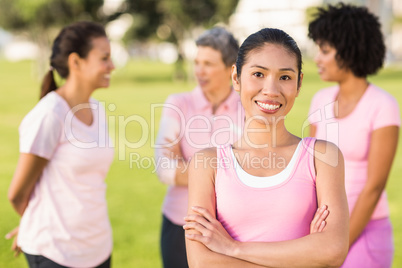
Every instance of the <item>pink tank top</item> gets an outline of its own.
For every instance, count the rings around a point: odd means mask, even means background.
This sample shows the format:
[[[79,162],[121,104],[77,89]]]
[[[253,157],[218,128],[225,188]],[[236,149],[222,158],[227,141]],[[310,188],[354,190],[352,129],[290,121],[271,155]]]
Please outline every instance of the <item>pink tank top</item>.
[[[217,148],[218,166],[215,182],[217,218],[228,232],[235,240],[242,241],[271,242],[295,239],[308,235],[310,231],[310,224],[317,209],[317,203],[314,161],[314,138],[304,138],[301,142],[301,147],[293,157],[297,160],[291,169],[290,175],[277,185],[263,188],[256,188],[245,185],[239,178],[234,167],[235,160],[232,156],[231,145],[227,145]],[[269,179],[270,177],[260,178]]]

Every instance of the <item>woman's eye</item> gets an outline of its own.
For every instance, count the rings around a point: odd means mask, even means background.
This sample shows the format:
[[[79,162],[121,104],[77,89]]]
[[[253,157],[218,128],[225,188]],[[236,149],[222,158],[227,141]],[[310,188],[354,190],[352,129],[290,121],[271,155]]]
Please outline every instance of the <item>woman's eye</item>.
[[[283,75],[285,76],[281,76],[280,79],[281,80],[290,80],[291,78],[287,75]]]
[[[325,48],[321,48],[320,50],[323,55],[324,53],[324,55],[329,53],[329,49]]]
[[[263,77],[263,74],[259,72],[257,72],[253,74],[254,76],[259,77]]]

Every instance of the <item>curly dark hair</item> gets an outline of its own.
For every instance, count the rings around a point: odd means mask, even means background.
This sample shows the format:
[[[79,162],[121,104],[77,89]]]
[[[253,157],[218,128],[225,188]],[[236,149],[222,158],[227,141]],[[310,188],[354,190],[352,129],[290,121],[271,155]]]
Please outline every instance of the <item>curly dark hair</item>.
[[[368,11],[367,7],[360,7],[339,3],[336,5],[330,5],[326,8],[319,8],[315,15],[314,20],[310,22],[308,36],[318,44],[327,43],[337,50],[336,59],[340,67],[345,67],[350,69],[356,77],[365,77],[368,75],[375,74],[383,65],[386,50],[383,36],[381,30],[381,25],[377,17]]]

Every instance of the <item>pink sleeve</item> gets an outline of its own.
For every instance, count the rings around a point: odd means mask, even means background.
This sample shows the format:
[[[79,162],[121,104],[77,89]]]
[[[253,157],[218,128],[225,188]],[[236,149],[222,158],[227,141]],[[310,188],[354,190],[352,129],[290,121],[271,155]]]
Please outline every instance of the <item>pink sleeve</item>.
[[[46,159],[50,160],[59,143],[62,131],[62,125],[59,119],[50,111],[42,109],[35,109],[30,112],[27,115],[23,120],[19,127],[20,143],[20,152],[33,154]]]
[[[155,145],[155,169],[159,179],[162,182],[169,185],[174,185],[177,165],[177,160],[173,159],[169,156],[169,151],[163,147],[173,146],[180,142],[180,140],[183,135],[184,128],[182,125],[185,119],[184,116],[183,105],[179,99],[174,95],[169,97],[164,104],[163,107],[158,133]]]
[[[397,102],[392,96],[387,94],[385,99],[382,103],[378,108],[376,113],[375,114],[373,119],[372,126],[373,130],[388,126],[400,126],[400,116],[399,107]]]

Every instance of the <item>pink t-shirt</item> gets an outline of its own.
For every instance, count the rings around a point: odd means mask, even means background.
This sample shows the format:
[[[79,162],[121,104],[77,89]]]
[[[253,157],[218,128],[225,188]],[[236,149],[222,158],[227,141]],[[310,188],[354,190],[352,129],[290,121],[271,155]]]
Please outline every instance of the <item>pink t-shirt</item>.
[[[106,185],[104,181],[113,159],[114,150],[110,143],[104,109],[97,100],[91,99],[90,104],[93,111],[93,123],[89,127],[74,117],[66,101],[55,92],[51,92],[42,99],[24,118],[19,128],[20,136],[20,152],[33,154],[49,160],[35,186],[27,207],[21,219],[18,240],[18,244],[26,253],[42,255],[64,266],[73,267],[93,267],[100,264],[110,256],[112,249],[112,236],[105,197]]]
[[[317,209],[316,178],[314,164],[314,138],[304,138],[300,144],[300,150],[296,150],[292,158],[296,158],[292,166],[288,166],[274,177],[283,177],[278,184],[261,188],[252,187],[244,184],[233,166],[239,163],[233,158],[230,145],[217,148],[218,166],[215,181],[216,202],[217,218],[234,240],[245,242],[272,242],[289,240],[307,236],[310,232],[310,224]],[[262,180],[270,180],[271,177],[254,177]],[[292,170],[287,172],[288,167]]]
[[[354,109],[347,117],[339,119],[335,118],[334,107],[337,104],[336,99],[339,91],[339,87],[335,86],[321,90],[314,97],[310,106],[309,117],[310,124],[317,127],[316,138],[330,141],[337,145],[343,153],[345,161],[345,184],[349,207],[349,210],[352,211],[360,193],[364,187],[367,180],[368,158],[370,145],[371,133],[375,130],[383,127],[395,125],[400,126],[400,119],[399,108],[396,100],[388,93],[374,85],[370,84]],[[389,210],[385,190],[381,196],[372,216],[372,219],[377,219],[389,216]]]
[[[234,142],[241,136],[244,119],[244,115],[240,100],[238,93],[233,90],[226,100],[218,107],[214,114],[212,112],[212,104],[206,99],[200,87],[196,87],[192,92],[176,94],[169,96],[164,105],[155,149],[156,169],[159,179],[163,182],[169,185],[163,206],[163,213],[169,220],[178,225],[184,225],[183,217],[187,215],[188,197],[188,188],[174,185],[174,180],[176,173],[176,162],[163,154],[167,151],[161,147],[167,143],[166,139],[179,143],[183,156],[186,161],[190,160],[194,153],[202,149]]]

